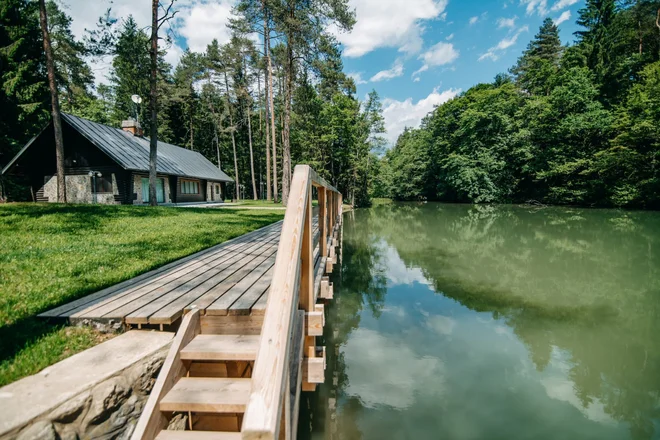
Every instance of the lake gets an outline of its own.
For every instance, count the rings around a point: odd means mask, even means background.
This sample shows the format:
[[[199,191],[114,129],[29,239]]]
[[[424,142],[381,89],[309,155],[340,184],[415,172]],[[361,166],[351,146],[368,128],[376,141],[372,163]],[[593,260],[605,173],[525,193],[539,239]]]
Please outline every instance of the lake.
[[[332,276],[335,298],[326,308],[328,314],[323,340],[327,350],[326,383],[302,398],[299,439],[660,439],[660,213],[547,207],[453,205],[429,203],[383,205],[344,214],[341,259]]]

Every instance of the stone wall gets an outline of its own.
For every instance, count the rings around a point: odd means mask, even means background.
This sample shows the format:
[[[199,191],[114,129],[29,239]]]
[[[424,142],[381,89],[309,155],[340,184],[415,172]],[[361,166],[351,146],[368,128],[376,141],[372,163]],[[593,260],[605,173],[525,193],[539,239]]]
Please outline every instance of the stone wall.
[[[92,182],[92,177],[86,174],[82,175],[69,175],[65,176],[67,200],[70,203],[93,203]],[[44,179],[44,196],[50,202],[57,202],[57,176],[46,176]],[[96,194],[97,198],[96,202],[100,204],[116,204],[115,195],[119,195],[117,180],[115,174],[112,174],[113,189],[113,193]]]
[[[115,357],[110,350],[102,356],[97,355],[92,362],[70,362],[66,369],[79,369],[74,376],[69,377],[56,370],[49,374],[48,370],[0,389],[0,403],[4,410],[0,417],[0,440],[26,440],[129,439],[145,405],[169,349],[171,337],[166,340],[159,338],[156,351],[144,349],[145,355],[133,354],[132,363],[127,367],[119,361],[118,371],[103,376],[102,380],[93,380],[89,386],[79,392],[74,385],[65,389],[74,390],[69,393],[53,381],[65,382],[75,378],[84,385],[89,376],[93,377],[101,359],[105,369],[111,369]],[[111,340],[89,350],[99,349],[102,345],[115,341]],[[12,409],[4,407],[11,401]],[[31,403],[30,399],[42,399]],[[74,360],[75,356],[64,361]]]

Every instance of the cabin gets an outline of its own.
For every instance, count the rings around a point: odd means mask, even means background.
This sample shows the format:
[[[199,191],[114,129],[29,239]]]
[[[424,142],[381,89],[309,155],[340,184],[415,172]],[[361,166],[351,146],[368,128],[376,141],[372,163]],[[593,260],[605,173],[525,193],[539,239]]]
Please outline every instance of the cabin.
[[[149,203],[149,164],[150,140],[142,136],[142,131],[138,123],[132,120],[123,121],[121,128],[112,127],[69,114],[62,113],[64,148],[65,181],[68,203],[128,204],[139,205]],[[159,141],[157,163],[157,202],[167,204],[217,202],[222,202],[227,193],[226,184],[234,181],[229,176],[198,152]],[[52,120],[39,134],[29,141],[1,171],[2,175],[20,176],[30,187],[33,200],[39,202],[57,202],[57,186],[55,145]]]

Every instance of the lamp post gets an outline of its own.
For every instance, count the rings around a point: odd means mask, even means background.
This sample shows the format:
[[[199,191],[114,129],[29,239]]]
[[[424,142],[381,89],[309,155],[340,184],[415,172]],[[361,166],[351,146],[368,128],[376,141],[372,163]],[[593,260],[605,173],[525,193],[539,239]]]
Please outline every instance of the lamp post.
[[[135,94],[131,96],[131,100],[135,103],[136,107],[136,121],[139,128],[139,104],[143,103],[142,102],[142,98],[139,95]]]

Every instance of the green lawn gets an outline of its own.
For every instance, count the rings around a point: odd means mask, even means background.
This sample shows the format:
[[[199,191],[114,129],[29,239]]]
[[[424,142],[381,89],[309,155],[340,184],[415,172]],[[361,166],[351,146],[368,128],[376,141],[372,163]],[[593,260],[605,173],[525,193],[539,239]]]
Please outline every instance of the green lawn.
[[[68,356],[95,344],[104,337],[89,329],[66,328],[35,318],[39,313],[119,282],[182,257],[261,227],[283,218],[284,211],[223,209],[84,205],[26,204],[0,205],[0,386],[37,371]]]
[[[237,202],[234,202],[237,204],[235,205],[253,206],[262,206],[267,207],[282,208],[283,206],[281,202],[275,203],[273,201],[259,200],[245,199],[247,200],[241,200]]]

